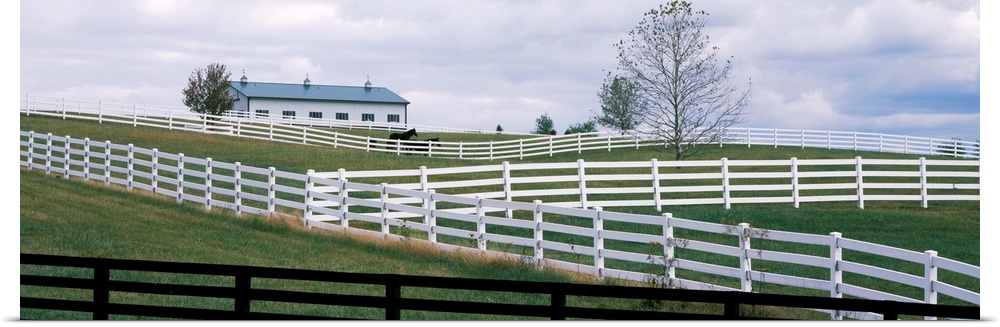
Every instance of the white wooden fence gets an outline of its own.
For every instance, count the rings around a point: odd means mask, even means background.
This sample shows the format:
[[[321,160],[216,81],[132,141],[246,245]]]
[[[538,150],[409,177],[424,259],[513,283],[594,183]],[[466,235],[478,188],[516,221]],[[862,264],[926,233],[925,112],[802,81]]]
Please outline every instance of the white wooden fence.
[[[666,206],[701,204],[718,204],[730,209],[733,204],[768,203],[788,203],[798,209],[802,203],[821,202],[855,202],[862,210],[868,201],[915,201],[926,209],[931,201],[979,201],[979,160],[883,159],[856,159],[727,160],[675,161],[619,162],[586,162],[514,164],[507,162],[498,165],[390,170],[316,172],[313,176],[337,180],[347,179],[380,182],[386,178],[394,178],[393,187],[424,191],[433,189],[450,194],[510,201],[537,198],[552,198],[560,202],[549,202],[550,205],[581,208],[602,207],[655,207],[659,212]]]
[[[307,226],[326,229],[357,231],[404,239],[417,235],[442,249],[489,251],[544,267],[573,270],[598,276],[650,282],[679,288],[754,291],[756,285],[774,284],[827,292],[833,297],[852,296],[863,298],[911,302],[937,303],[939,293],[978,306],[980,293],[938,278],[941,269],[979,281],[980,267],[937,256],[935,251],[918,252],[845,238],[839,233],[816,235],[753,228],[747,224],[725,225],[676,218],[668,213],[661,216],[641,215],[547,204],[540,200],[521,202],[439,193],[432,189],[422,190],[347,181],[349,173],[341,173],[336,179],[323,177],[311,170],[303,174],[189,157],[126,145],[20,131],[20,165],[29,170],[42,170],[46,173],[123,185],[130,190],[139,189],[176,199],[177,203],[194,202],[210,210],[215,207],[230,209],[236,214],[298,213]],[[924,273],[916,275],[879,266],[888,261],[907,262]],[[907,296],[884,289],[887,280],[922,292],[923,296]],[[830,312],[832,318],[880,319],[879,314],[859,312]],[[678,236],[689,231],[699,231],[730,240],[722,242]],[[782,248],[801,249],[805,252],[785,252],[769,246],[778,242],[794,245]],[[768,270],[755,269],[753,263],[760,261],[781,264]],[[876,255],[879,259],[851,260],[856,250],[857,256]],[[705,258],[696,253],[706,253],[728,259]],[[488,212],[515,212],[510,218]],[[879,282],[864,282],[865,277],[875,278]]]
[[[176,129],[286,142],[348,148],[388,153],[425,155],[446,158],[482,160],[517,159],[533,156],[551,156],[557,153],[566,153],[646,146],[662,146],[664,142],[639,131],[624,136],[609,132],[588,133],[557,136],[528,136],[515,140],[484,142],[436,142],[416,141],[400,144],[386,138],[359,137],[330,130],[336,128],[397,131],[417,128],[418,132],[487,133],[481,130],[466,130],[414,125],[343,121],[280,116],[248,117],[197,115],[184,108],[174,108],[43,97],[24,94],[21,100],[21,113],[93,120],[171,129]],[[724,141],[718,144],[757,146],[786,146],[885,152],[971,158],[979,158],[979,142],[874,133],[756,128],[740,127],[728,129]]]

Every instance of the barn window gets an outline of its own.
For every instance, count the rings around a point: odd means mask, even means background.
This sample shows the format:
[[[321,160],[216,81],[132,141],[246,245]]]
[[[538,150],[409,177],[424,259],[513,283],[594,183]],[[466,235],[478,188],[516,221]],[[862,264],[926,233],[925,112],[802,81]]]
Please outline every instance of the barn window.
[[[309,118],[318,119],[322,119],[322,112],[310,112],[309,114]]]
[[[294,111],[282,111],[282,115],[285,117],[294,118],[296,112]]]
[[[400,115],[398,114],[388,114],[387,117],[387,122],[393,122],[397,123],[400,122]]]
[[[362,116],[362,121],[375,121],[375,115],[370,113],[363,113]]]
[[[336,112],[336,119],[339,120],[349,120],[349,114],[347,113],[338,112],[337,114]]]
[[[269,115],[269,111],[267,110],[255,110],[255,116],[260,117],[266,117]]]

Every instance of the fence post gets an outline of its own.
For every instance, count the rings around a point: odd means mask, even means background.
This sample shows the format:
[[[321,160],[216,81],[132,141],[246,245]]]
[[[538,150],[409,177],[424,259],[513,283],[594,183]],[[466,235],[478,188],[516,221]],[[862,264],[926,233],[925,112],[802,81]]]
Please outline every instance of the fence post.
[[[508,202],[512,201],[512,187],[511,182],[509,162],[507,161],[503,161],[501,166],[502,168],[502,172],[504,196],[504,200]],[[512,218],[512,209],[507,208],[505,214],[506,218]]]
[[[27,167],[30,172],[32,169],[34,152],[35,148],[35,132],[30,130],[28,136]]]
[[[577,136],[578,154],[582,153],[582,134],[578,132]]]
[[[751,128],[749,127],[747,127],[747,145],[749,149],[751,146]]]
[[[184,179],[184,154],[179,152],[177,163],[178,167],[176,188],[177,194],[176,203],[180,205],[183,201]]]
[[[381,206],[380,211],[380,215],[382,220],[381,225],[381,230],[382,234],[388,235],[390,232],[389,225],[387,221],[388,217],[388,210],[386,204],[388,200],[387,188],[388,184],[386,183],[380,183],[381,188],[380,195],[380,202]]]
[[[127,177],[127,183],[126,183],[128,191],[132,191],[133,187],[133,179],[134,175],[133,171],[134,163],[133,164],[134,158],[134,148],[133,144],[129,143],[128,145],[127,158],[127,169],[126,173]]]
[[[578,184],[580,192],[580,204],[581,208],[586,209],[587,207],[587,199],[586,178],[584,160],[582,159],[578,159]]]
[[[553,136],[549,136],[549,156],[552,157],[553,155]]]
[[[741,290],[744,292],[752,292],[752,283],[751,274],[752,270],[750,254],[749,253],[751,249],[750,242],[750,238],[752,231],[748,223],[741,223],[736,227],[739,234],[740,242],[740,268],[744,274],[741,278]]]
[[[486,231],[484,219],[484,208],[482,203],[483,199],[479,195],[475,196],[476,202],[476,216],[477,218],[475,239],[477,243],[477,248],[481,251],[486,251],[486,242],[485,237]]]
[[[858,150],[858,140],[857,131],[854,131],[853,136],[853,150],[856,151]]]
[[[419,171],[420,177],[419,175],[420,183],[420,190],[424,192],[427,192],[428,188],[427,184],[428,182],[428,177],[426,169],[426,166],[421,166],[419,167]]]
[[[920,178],[920,184],[921,208],[928,208],[928,190],[925,157],[920,157],[919,160],[920,164],[919,168]]]
[[[731,209],[730,196],[729,182],[728,169],[728,160],[724,156],[721,160],[721,170],[722,178],[723,196],[724,206],[726,210]]]
[[[400,304],[401,292],[401,283],[396,280],[390,280],[385,283],[386,304],[385,311],[385,320],[401,320],[401,308]]]
[[[157,193],[158,183],[158,149],[153,147],[152,151],[152,155],[151,162],[152,160],[151,176],[152,174],[151,181],[152,191],[154,194]]]
[[[110,183],[111,161],[111,145],[112,145],[110,140],[105,140],[104,176],[104,183],[107,187]]]
[[[235,167],[234,172],[235,186],[234,184],[235,194],[234,198],[235,210],[235,216],[238,218],[242,216],[242,203],[241,199],[242,185],[241,180],[242,176],[241,171],[241,162],[234,162]]]
[[[830,130],[828,130],[827,133],[827,145],[828,145],[827,149],[832,149],[832,135]]]
[[[800,130],[800,145],[803,150],[805,147],[805,135],[804,130]]]
[[[275,188],[276,180],[275,171],[275,167],[269,167],[268,180],[268,199],[267,210],[269,214],[273,214],[275,211],[275,197],[276,193]]]
[[[931,304],[937,304],[937,298],[938,292],[933,288],[937,280],[937,267],[934,263],[937,257],[937,251],[927,250],[925,252],[924,275],[926,283],[924,287],[924,303]],[[936,317],[927,316],[924,320],[937,320]]]
[[[672,213],[663,213],[663,223],[662,227],[664,239],[663,243],[664,263],[664,276],[666,279],[663,286],[672,286],[675,281],[675,267],[674,262],[676,261],[675,252],[676,241],[674,237],[673,228],[671,223]]]
[[[312,216],[312,208],[311,208],[313,200],[312,191],[314,187],[314,183],[312,180],[312,175],[316,172],[312,169],[308,169],[306,175],[305,186],[304,184],[305,189],[303,222],[304,226],[309,227],[308,223]]]
[[[52,133],[47,133],[46,138],[46,145],[45,168],[46,175],[51,174],[51,166],[52,144]]]
[[[90,165],[90,141],[89,136],[88,138],[84,138],[83,155],[84,156],[83,161],[84,161],[83,166],[83,175],[85,180],[89,180],[90,176],[89,177]],[[30,163],[29,168],[30,170]],[[29,154],[30,156],[30,151]]]
[[[778,132],[777,128],[774,128],[773,130],[773,134],[774,148],[777,148],[778,146]]]
[[[658,160],[654,157],[651,161],[652,189],[653,187],[653,199],[655,207],[657,211],[662,211],[661,195],[660,190],[660,180],[658,164]]]
[[[790,157],[791,167],[791,183],[792,191],[793,207],[798,209],[800,204],[799,195],[798,165],[796,157]]]
[[[542,270],[543,264],[544,250],[542,246],[543,238],[542,224],[543,220],[543,215],[540,208],[542,201],[540,200],[534,200],[533,219],[535,226],[533,236],[535,241],[534,258],[535,263],[538,270]]]
[[[93,300],[95,305],[92,318],[94,320],[108,320],[109,290],[110,270],[106,262],[102,260],[95,264],[93,268],[94,289],[93,290]]]
[[[269,140],[273,140],[274,134],[274,126],[272,122],[269,122],[269,130],[268,128],[269,136]]]
[[[67,136],[66,134],[64,142],[63,159],[64,159],[63,164],[63,179],[70,179],[70,160],[71,138],[68,134]]]
[[[137,125],[137,109],[135,104],[133,104],[133,127],[136,127]]]
[[[235,284],[234,308],[234,312],[237,313],[237,317],[244,316],[250,312],[251,302],[249,295],[252,287],[252,282],[249,274],[242,272],[238,272],[233,276]]]
[[[908,135],[904,135],[904,141],[903,152],[904,154],[908,154],[908,147],[909,149],[908,142]]]
[[[341,216],[340,225],[345,228],[349,228],[349,223],[347,215],[349,211],[349,205],[346,203],[349,196],[349,193],[347,187],[348,179],[342,175],[341,176],[339,181],[340,183],[340,199],[341,201],[340,206],[340,210]]]
[[[880,132],[879,135],[879,152],[883,152],[883,133]]]
[[[212,158],[206,158],[205,173],[206,177],[205,178],[205,211],[211,211],[212,189]]]
[[[335,150],[338,146],[338,139],[339,133],[336,131],[334,131],[333,134],[333,147]],[[366,147],[367,149],[367,144]]]
[[[302,137],[303,144],[308,144],[307,139],[308,134],[307,127],[303,126],[302,129],[303,136]]]
[[[523,139],[519,139],[519,160],[523,160],[524,152]]]
[[[830,232],[830,237],[830,298],[842,298],[842,294],[839,289],[840,284],[843,282],[842,275],[842,271],[839,266],[839,265],[842,260],[842,248],[838,245],[842,235],[838,232]],[[842,320],[843,316],[839,310],[831,311],[831,320]]]
[[[346,170],[343,168],[338,168],[338,179],[343,183],[341,186],[339,195],[344,199],[340,204],[341,210],[347,212],[348,210],[348,206],[345,202],[347,197],[349,197],[348,192],[346,185],[347,179],[346,174]]]
[[[436,209],[436,203],[434,199],[435,190],[431,189],[432,190],[428,190],[429,199],[425,200],[425,207],[428,211],[428,214],[424,216],[424,223],[429,226],[428,237],[428,241],[432,243],[436,243],[436,232],[433,230],[436,225],[436,216],[433,214]]]
[[[492,161],[494,157],[494,143],[491,139],[491,141],[489,141],[489,159]]]
[[[611,152],[612,146],[612,138],[611,133],[609,130],[607,136],[609,137],[607,138],[608,152]]]
[[[62,120],[65,120],[66,118],[66,107],[65,102],[66,102],[65,98],[62,98],[61,101],[62,116]]]
[[[463,142],[459,142],[459,159],[463,159]]]
[[[856,180],[857,186],[858,206],[860,209],[864,209],[863,174],[862,163],[862,159],[860,156],[856,156]]]
[[[594,245],[595,251],[594,260],[594,264],[598,278],[603,280],[604,274],[604,259],[603,255],[604,245],[604,241],[602,233],[603,229],[603,219],[601,216],[602,207],[596,206],[594,208],[596,215],[594,222],[594,228],[595,232],[594,239]]]

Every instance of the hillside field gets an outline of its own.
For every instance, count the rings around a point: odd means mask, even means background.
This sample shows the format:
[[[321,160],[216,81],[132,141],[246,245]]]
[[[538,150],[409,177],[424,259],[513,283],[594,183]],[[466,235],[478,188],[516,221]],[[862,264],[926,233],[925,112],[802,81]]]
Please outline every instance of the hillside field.
[[[122,195],[97,183],[69,183],[22,169],[20,176],[20,252],[158,260],[182,260],[370,272],[376,262],[398,262],[383,269],[397,273],[490,278],[510,278],[534,280],[588,280],[587,277],[555,272],[536,275],[532,269],[460,256],[442,255],[422,248],[416,256],[413,249],[387,247],[370,240],[341,240],[337,237],[298,230],[292,226],[249,220],[241,221],[221,213],[207,213],[193,206],[175,205],[172,201],[137,195]],[[746,222],[758,228],[816,234],[843,233],[844,237],[917,251],[936,250],[939,256],[980,266],[980,203],[958,202],[933,202],[927,209],[914,202],[867,202],[865,209],[858,209],[855,203],[809,203],[796,210],[787,204],[737,205],[728,211],[719,206],[677,206],[669,208],[675,217],[727,224]],[[466,165],[497,164],[489,161],[466,161],[374,153],[347,149],[335,149],[132,126],[20,115],[20,130],[101,140],[199,157],[260,167],[272,166],[284,171],[303,172],[308,169],[331,171],[341,168],[353,170],[433,168]],[[707,148],[691,160],[728,159],[847,158],[916,158],[912,155],[816,149],[726,146]],[[669,161],[672,156],[661,149],[643,148],[563,154],[551,157],[530,157],[518,162],[568,162],[582,158],[588,161],[646,161],[652,158]],[[427,133],[427,137],[439,137],[453,141],[481,141],[485,138],[508,138],[512,136]],[[338,253],[325,252],[343,246],[341,242],[355,242],[350,249]],[[654,209],[630,208],[633,213],[658,214]],[[197,229],[175,231],[178,220]],[[259,244],[245,241],[248,236],[262,240]],[[116,219],[109,221],[107,215],[112,212]],[[338,258],[322,261],[315,258]]]

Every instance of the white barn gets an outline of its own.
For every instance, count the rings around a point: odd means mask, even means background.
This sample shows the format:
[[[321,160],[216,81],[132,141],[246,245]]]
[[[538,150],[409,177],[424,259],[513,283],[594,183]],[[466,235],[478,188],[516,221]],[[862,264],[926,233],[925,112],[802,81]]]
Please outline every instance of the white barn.
[[[312,85],[307,77],[302,84],[249,82],[244,74],[239,81],[231,81],[230,94],[235,99],[231,113],[238,115],[276,116],[293,117],[297,119],[310,119],[367,121],[385,123],[407,123],[407,107],[410,102],[384,87],[373,87],[369,81],[363,86]]]

